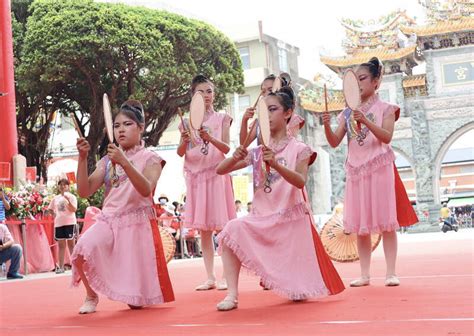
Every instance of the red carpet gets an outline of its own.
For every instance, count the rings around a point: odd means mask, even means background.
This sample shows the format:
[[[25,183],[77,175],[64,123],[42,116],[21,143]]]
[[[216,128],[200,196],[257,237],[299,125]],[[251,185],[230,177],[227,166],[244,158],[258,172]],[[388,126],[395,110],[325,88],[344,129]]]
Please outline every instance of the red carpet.
[[[341,294],[327,299],[295,303],[283,299],[268,291],[262,291],[258,285],[258,279],[242,271],[239,310],[224,313],[215,311],[215,304],[226,294],[217,291],[197,292],[192,290],[204,276],[202,261],[173,262],[170,266],[170,272],[176,296],[176,302],[135,311],[129,310],[127,306],[101,297],[97,313],[83,316],[76,314],[84,295],[82,289],[69,289],[69,277],[53,277],[48,279],[6,282],[0,283],[1,304],[0,311],[0,335],[273,335],[470,335],[474,333],[473,280],[473,231],[464,231],[459,233],[412,235],[400,237],[398,269],[402,285],[396,288],[387,288],[383,286],[385,268],[382,245],[376,250],[372,263],[372,285],[364,288],[349,288]],[[358,274],[358,263],[343,264],[335,263],[346,284]]]

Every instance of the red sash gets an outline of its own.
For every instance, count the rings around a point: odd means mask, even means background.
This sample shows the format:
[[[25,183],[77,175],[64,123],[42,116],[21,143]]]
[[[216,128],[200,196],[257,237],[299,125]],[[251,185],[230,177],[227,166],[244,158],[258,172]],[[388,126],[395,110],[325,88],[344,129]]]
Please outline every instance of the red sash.
[[[161,236],[159,232],[157,220],[151,218],[150,223],[153,235],[154,246],[156,258],[156,263],[158,278],[163,296],[165,302],[170,302],[175,300],[173,289],[170,280],[164,253],[162,243]]]
[[[399,175],[397,168],[394,163],[395,188],[396,197],[396,201],[397,219],[400,227],[404,227],[409,226],[415,224],[419,221],[417,216],[411,204],[402,181]]]
[[[305,189],[303,189],[303,197],[308,207],[312,236],[317,258],[321,274],[324,282],[331,295],[337,294],[343,291],[345,287],[339,275],[327,253],[325,250],[321,240],[315,228],[314,218],[313,217]]]

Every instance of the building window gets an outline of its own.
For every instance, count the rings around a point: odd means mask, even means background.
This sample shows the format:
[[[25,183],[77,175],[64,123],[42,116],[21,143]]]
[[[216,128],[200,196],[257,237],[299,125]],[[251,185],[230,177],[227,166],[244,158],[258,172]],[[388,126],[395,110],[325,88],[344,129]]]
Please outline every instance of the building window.
[[[250,69],[250,61],[249,48],[247,47],[242,47],[238,49],[239,51],[240,56],[242,64],[244,70],[246,70]]]
[[[250,96],[248,95],[244,96],[239,96],[239,112],[242,113],[250,106]]]
[[[239,120],[243,117],[243,114],[245,111],[250,105],[250,98],[250,95],[240,96],[238,98],[238,111],[235,110],[235,104],[233,99],[231,104],[233,115],[234,113],[234,119]]]
[[[474,173],[474,166],[470,165],[472,166],[466,166],[460,167],[460,172],[461,174]]]
[[[286,49],[278,48],[278,55],[279,65],[280,71],[284,72],[288,72],[288,58]]]

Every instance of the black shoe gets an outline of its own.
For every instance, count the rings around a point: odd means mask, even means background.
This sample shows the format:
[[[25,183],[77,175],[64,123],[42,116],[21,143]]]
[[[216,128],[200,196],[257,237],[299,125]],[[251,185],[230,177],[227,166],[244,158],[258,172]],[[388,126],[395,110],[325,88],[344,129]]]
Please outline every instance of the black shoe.
[[[7,279],[23,279],[24,276],[16,272],[17,273],[7,273]]]

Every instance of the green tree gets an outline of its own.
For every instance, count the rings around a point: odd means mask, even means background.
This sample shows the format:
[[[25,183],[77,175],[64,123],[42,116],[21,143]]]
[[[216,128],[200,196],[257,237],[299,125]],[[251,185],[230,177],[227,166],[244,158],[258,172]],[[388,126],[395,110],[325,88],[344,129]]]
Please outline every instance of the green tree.
[[[58,107],[60,101],[52,86],[45,85],[32,91],[25,88],[23,78],[19,75],[18,70],[22,63],[22,53],[27,27],[27,22],[29,15],[29,7],[34,0],[12,0],[12,25],[14,44],[14,52],[15,78],[16,76],[15,88],[17,107],[17,120],[19,139],[19,150],[26,158],[28,166],[36,166],[39,175],[46,177],[46,164],[49,158],[49,154],[47,150],[48,141],[50,134],[50,122],[54,112]]]
[[[166,12],[124,5],[97,3],[90,0],[35,0],[31,6],[21,49],[17,75],[20,90],[29,93],[29,97],[43,98],[45,92],[49,104],[47,108],[58,108],[65,113],[74,112],[83,127],[90,126],[87,138],[92,148],[90,159],[91,166],[103,137],[102,94],[107,93],[114,108],[128,98],[140,99],[144,104],[147,120],[145,139],[147,145],[157,145],[162,134],[176,114],[179,107],[186,110],[190,102],[189,85],[193,76],[199,73],[205,74],[213,79],[217,88],[217,107],[223,107],[226,93],[241,91],[243,84],[243,74],[239,56],[233,43],[224,35],[208,24]]]

